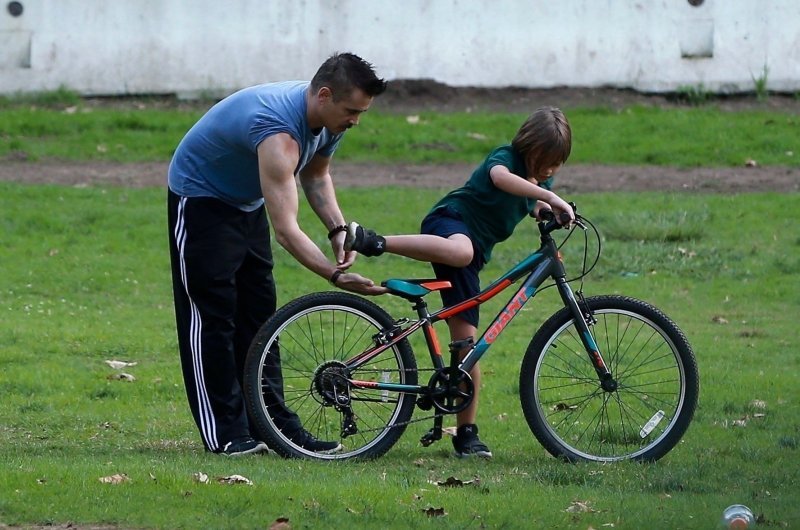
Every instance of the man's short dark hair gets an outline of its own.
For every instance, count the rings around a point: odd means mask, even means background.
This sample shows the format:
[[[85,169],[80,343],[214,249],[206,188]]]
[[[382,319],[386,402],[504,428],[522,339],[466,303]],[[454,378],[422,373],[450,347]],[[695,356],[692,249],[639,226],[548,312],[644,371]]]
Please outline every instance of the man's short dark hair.
[[[332,91],[334,102],[348,96],[354,88],[358,88],[369,96],[374,97],[383,93],[387,86],[387,81],[377,77],[372,64],[352,53],[335,53],[322,64],[311,81],[311,90],[316,92],[325,85]]]

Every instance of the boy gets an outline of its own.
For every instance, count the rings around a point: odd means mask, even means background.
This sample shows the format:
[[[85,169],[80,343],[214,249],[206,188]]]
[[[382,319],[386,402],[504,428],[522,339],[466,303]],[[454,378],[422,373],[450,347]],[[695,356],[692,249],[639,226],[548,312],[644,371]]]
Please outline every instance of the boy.
[[[378,256],[386,252],[432,263],[437,279],[450,281],[453,288],[440,291],[444,306],[451,306],[477,295],[480,291],[478,273],[490,259],[494,245],[508,238],[516,226],[532,211],[538,218],[541,208],[552,209],[556,215],[567,213],[572,223],[575,215],[570,206],[550,189],[553,177],[567,159],[571,150],[571,130],[565,115],[557,108],[543,107],[538,109],[521,125],[511,144],[496,147],[475,171],[465,185],[449,193],[434,206],[421,223],[421,234],[380,236],[354,222],[349,224],[344,247],[346,251],[354,250],[366,256]],[[489,458],[493,455],[487,445],[480,440],[475,422],[481,378],[478,364],[471,372],[475,390],[474,398],[469,407],[457,414],[457,434],[453,440],[456,457],[475,456]],[[447,320],[452,342],[476,336],[479,314],[477,306]],[[467,349],[459,353],[465,356]]]

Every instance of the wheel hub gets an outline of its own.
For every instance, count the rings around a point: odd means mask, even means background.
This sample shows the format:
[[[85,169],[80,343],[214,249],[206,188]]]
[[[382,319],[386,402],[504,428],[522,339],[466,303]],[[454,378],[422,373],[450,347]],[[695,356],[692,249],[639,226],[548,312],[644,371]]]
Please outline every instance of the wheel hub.
[[[340,361],[329,361],[318,366],[314,373],[313,384],[313,394],[316,400],[325,406],[340,406],[347,405],[350,400],[348,389],[349,372],[346,365]]]

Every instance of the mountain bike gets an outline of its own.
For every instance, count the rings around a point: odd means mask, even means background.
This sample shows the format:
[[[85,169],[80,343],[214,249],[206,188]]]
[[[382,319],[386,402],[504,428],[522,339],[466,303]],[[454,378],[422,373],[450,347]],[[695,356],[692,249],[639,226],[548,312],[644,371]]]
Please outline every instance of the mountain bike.
[[[552,455],[568,461],[654,461],[664,456],[680,441],[692,419],[699,396],[699,377],[694,353],[684,333],[666,314],[647,302],[621,295],[583,296],[583,281],[600,257],[601,237],[590,220],[578,215],[560,243],[553,236],[563,225],[551,215],[537,223],[541,246],[469,300],[431,312],[424,297],[449,286],[449,282],[426,279],[390,279],[382,282],[390,294],[408,300],[416,316],[396,320],[378,305],[362,297],[343,292],[324,292],[304,295],[284,305],[260,329],[248,353],[244,373],[244,390],[249,414],[260,437],[281,456],[332,460],[380,457],[394,445],[410,423],[433,419],[433,426],[420,440],[426,447],[442,437],[442,417],[466,409],[475,391],[469,372],[542,286],[556,288],[564,307],[547,319],[533,336],[522,359],[519,381],[520,402],[529,427],[540,444]],[[443,352],[433,324],[494,298],[520,281],[519,286],[478,339],[451,343],[448,352]],[[292,433],[284,432],[283,413],[286,406],[302,418],[303,428],[320,440],[338,440],[341,445],[337,452],[316,453],[293,441]],[[584,233],[583,265],[577,277],[568,278],[560,249],[576,231]],[[419,330],[424,336],[432,367],[419,368],[408,337]],[[589,236],[596,238],[597,252],[589,266]],[[412,420],[415,408],[431,413]],[[574,292],[570,284],[579,280],[581,288]],[[469,352],[461,359],[458,353],[465,349]]]

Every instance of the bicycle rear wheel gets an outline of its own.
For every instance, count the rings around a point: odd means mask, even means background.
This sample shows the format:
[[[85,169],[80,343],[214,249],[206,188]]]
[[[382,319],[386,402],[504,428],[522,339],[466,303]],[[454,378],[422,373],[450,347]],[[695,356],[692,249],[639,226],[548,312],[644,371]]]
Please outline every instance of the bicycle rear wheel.
[[[525,417],[534,435],[551,455],[571,461],[654,461],[662,457],[676,445],[687,429],[696,408],[699,391],[699,376],[693,351],[681,330],[662,312],[646,302],[622,296],[596,296],[585,300],[597,321],[590,330],[607,366],[619,385],[613,392],[604,390],[581,342],[570,311],[565,307],[547,320],[533,338],[523,360],[520,379],[520,398]]]
[[[409,343],[405,339],[353,371],[344,362],[374,345],[373,336],[383,329],[390,329],[394,322],[388,313],[370,301],[347,293],[328,292],[305,295],[287,304],[262,326],[249,350],[244,369],[244,391],[249,415],[257,432],[268,445],[282,456],[332,460],[359,457],[377,457],[389,450],[402,434],[415,406],[414,396],[401,393],[348,387],[347,378],[365,381],[417,384],[416,363]],[[313,450],[302,430],[319,440],[337,442],[342,447],[331,451]]]

